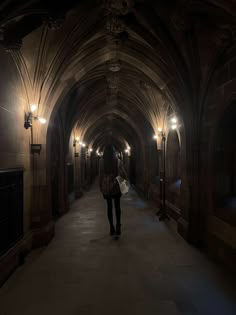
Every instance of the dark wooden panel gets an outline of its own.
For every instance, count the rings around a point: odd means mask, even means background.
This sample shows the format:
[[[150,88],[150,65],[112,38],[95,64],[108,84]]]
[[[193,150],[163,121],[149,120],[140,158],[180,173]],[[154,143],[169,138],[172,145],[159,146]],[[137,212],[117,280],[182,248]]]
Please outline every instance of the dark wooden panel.
[[[0,254],[2,254],[15,244],[23,235],[23,169],[11,169],[9,170],[0,170]]]

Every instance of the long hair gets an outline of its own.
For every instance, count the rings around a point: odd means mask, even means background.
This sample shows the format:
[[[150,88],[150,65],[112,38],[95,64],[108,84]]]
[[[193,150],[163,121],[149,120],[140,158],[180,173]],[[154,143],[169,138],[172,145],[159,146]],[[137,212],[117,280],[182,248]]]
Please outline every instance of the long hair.
[[[109,144],[105,147],[103,155],[104,165],[104,174],[109,175],[113,175],[117,176],[118,172],[118,162],[115,154],[115,150],[113,145],[111,144]]]

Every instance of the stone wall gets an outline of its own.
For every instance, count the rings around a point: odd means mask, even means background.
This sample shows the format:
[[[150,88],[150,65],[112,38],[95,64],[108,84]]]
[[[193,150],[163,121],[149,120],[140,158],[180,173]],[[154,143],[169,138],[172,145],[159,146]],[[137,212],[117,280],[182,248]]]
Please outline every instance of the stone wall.
[[[224,130],[220,129],[220,123],[226,110],[236,101],[236,46],[233,46],[227,53],[222,60],[215,75],[214,82],[206,102],[203,119],[202,133],[203,137],[202,140],[201,157],[202,169],[201,173],[202,191],[202,206],[205,210],[205,232],[204,243],[209,253],[235,270],[236,254],[236,233],[235,214],[232,213],[236,210],[225,206],[220,207],[216,201],[218,197],[225,188],[223,179],[216,190],[216,183],[218,180],[218,176],[225,162],[223,155],[221,163],[219,159],[217,170],[215,167],[216,149],[220,134],[224,138]],[[227,141],[226,134],[223,141]]]

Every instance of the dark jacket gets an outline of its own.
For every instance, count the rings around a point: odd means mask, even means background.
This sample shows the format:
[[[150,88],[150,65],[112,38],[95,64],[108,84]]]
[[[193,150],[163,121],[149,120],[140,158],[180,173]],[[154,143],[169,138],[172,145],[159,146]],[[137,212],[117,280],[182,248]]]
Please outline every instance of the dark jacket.
[[[99,183],[100,189],[103,194],[104,198],[114,198],[120,196],[121,196],[120,188],[118,183],[116,179],[117,176],[121,176],[125,178],[127,177],[126,174],[123,164],[121,160],[117,159],[117,166],[118,171],[117,174],[105,174],[104,171],[104,160],[100,158],[99,165]]]

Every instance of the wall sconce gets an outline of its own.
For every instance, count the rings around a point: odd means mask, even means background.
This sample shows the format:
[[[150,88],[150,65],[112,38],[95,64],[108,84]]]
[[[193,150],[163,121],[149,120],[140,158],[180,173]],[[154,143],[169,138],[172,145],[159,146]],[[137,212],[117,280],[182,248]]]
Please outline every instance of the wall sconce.
[[[89,148],[87,148],[87,157],[91,157],[93,150],[91,147]]]
[[[162,129],[160,128],[158,128],[158,134],[154,134],[153,139],[157,140],[158,138],[158,137],[162,136]]]
[[[86,145],[85,143],[81,142],[78,143],[83,147],[87,146]]]
[[[162,172],[162,178],[160,178],[160,190],[161,202],[160,209],[157,213],[157,215],[161,216],[159,218],[160,222],[162,220],[168,220],[170,219],[167,213],[166,206],[166,135],[162,128],[158,128],[158,133],[153,136],[154,139],[158,139],[158,137],[160,137],[162,144],[163,165]],[[178,122],[176,117],[173,117],[168,124],[168,127],[172,129],[172,130],[176,130],[177,128],[177,122]]]
[[[77,137],[73,140],[73,146],[75,147],[78,142],[79,144],[79,139],[81,138]]]
[[[97,149],[96,153],[98,157],[102,157],[103,155],[103,153],[98,151]]]
[[[76,137],[73,141],[73,145],[76,149],[76,144],[78,144],[83,147],[87,146],[86,145],[86,144],[80,141],[80,137]]]
[[[125,152],[129,157],[131,155],[131,151],[130,153],[131,149],[128,145],[125,151]]]
[[[29,112],[25,114],[24,128],[27,129],[31,127],[32,127],[32,120],[35,119],[33,120],[38,120],[41,124],[45,124],[46,123],[46,119],[41,117],[36,116],[32,113],[35,112],[37,109],[37,105],[33,104],[32,104]]]
[[[40,144],[31,144],[31,153],[34,154],[35,153],[40,154],[40,153],[42,149],[42,145]]]
[[[168,123],[169,127],[173,130],[176,130],[178,126],[178,124],[177,126],[178,121],[176,117],[173,117],[170,121],[169,125]],[[157,137],[163,138],[161,137],[165,136],[165,134],[162,130],[162,128],[158,128],[158,133],[153,135],[153,139],[155,139],[155,140],[159,138]]]
[[[171,129],[174,130],[177,128],[177,118],[175,117],[174,116],[171,120]]]

